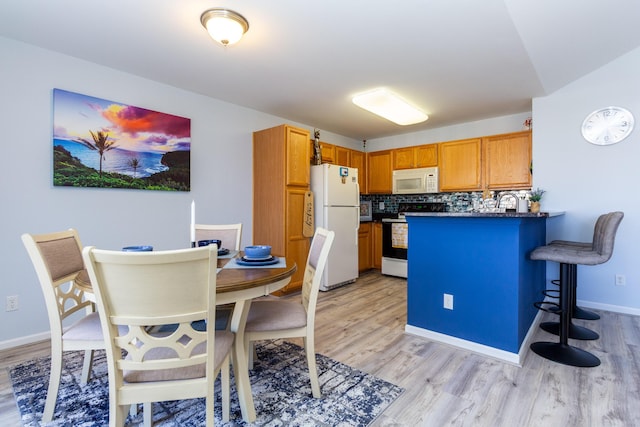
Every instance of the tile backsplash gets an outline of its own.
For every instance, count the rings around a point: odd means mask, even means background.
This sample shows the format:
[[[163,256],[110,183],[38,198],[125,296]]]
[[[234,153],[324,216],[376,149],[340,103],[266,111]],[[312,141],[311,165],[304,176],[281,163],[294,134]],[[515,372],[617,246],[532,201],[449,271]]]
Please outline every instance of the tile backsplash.
[[[361,195],[361,201],[372,201],[372,211],[377,214],[386,213],[392,214],[398,212],[398,203],[409,202],[433,202],[446,203],[446,212],[464,212],[473,210],[474,203],[482,200],[483,192],[456,192],[454,193],[443,193],[425,194],[407,195],[385,194]],[[504,201],[507,208],[515,208],[515,206],[511,206],[512,198],[507,197]],[[384,209],[379,208],[380,202],[384,202]],[[494,197],[498,197],[504,192],[497,192]]]

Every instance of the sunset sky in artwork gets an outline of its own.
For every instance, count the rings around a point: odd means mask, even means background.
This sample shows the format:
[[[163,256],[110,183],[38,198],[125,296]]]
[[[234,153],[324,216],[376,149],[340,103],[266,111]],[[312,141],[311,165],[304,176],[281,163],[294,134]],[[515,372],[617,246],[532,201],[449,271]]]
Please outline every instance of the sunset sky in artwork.
[[[89,131],[99,131],[108,132],[110,138],[116,141],[114,145],[118,148],[132,151],[145,152],[165,152],[190,150],[190,119],[75,93],[54,88],[54,139],[75,140],[81,138],[93,141]]]

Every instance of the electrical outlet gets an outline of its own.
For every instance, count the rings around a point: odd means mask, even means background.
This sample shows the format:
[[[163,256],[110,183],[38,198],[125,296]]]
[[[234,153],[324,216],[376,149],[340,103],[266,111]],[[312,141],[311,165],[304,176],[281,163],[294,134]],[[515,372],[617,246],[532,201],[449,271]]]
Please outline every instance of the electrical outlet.
[[[385,208],[385,204],[382,200],[380,203],[379,201],[379,210],[384,210]]]
[[[14,311],[18,310],[19,306],[19,302],[18,295],[14,295],[12,296],[7,296],[6,299],[6,311]]]
[[[444,297],[443,306],[445,309],[453,310],[453,295],[444,293]]]
[[[615,276],[615,285],[618,286],[622,286],[626,285],[626,277],[625,275],[617,274]]]

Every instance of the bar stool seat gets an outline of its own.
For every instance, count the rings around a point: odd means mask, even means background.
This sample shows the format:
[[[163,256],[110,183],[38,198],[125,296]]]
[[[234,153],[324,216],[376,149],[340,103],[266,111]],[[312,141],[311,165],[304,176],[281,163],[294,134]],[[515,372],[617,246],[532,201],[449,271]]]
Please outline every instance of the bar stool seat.
[[[536,248],[530,255],[530,259],[558,262],[560,266],[560,322],[558,328],[559,342],[538,342],[531,344],[530,348],[537,354],[550,360],[568,365],[579,367],[594,367],[600,365],[600,359],[588,352],[569,345],[568,341],[573,311],[572,303],[575,299],[574,293],[576,288],[576,265],[596,265],[605,263],[611,258],[617,229],[624,215],[622,212],[611,212],[603,219],[602,234],[597,240],[591,250],[563,245],[547,245]]]

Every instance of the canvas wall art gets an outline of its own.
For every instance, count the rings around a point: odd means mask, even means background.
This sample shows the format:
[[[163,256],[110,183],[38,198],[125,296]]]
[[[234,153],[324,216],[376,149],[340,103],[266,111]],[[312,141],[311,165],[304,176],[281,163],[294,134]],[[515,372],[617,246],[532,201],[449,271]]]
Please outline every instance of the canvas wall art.
[[[190,191],[190,119],[54,88],[53,95],[53,148],[54,152],[53,179],[54,186],[119,188],[174,191]]]

